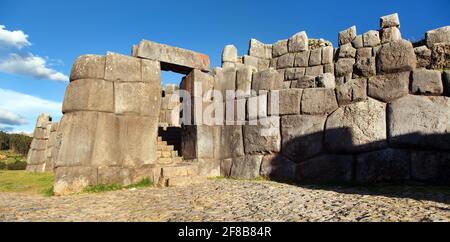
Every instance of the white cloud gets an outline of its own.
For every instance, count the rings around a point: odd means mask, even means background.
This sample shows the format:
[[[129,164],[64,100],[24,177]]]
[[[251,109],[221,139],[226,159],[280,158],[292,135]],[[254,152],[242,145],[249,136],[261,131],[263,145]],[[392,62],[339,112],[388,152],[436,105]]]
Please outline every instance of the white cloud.
[[[28,124],[28,121],[23,117],[6,109],[0,108],[0,124],[9,125],[24,125]]]
[[[30,54],[24,55],[20,55],[15,53],[11,53],[8,57],[0,61],[0,71],[3,72],[28,76],[30,76],[35,79],[44,79],[63,82],[69,82],[69,77],[55,70],[51,69],[46,66],[47,62],[44,58]]]
[[[27,46],[30,46],[31,44],[28,40],[28,35],[27,35],[21,30],[10,31],[5,29],[6,28],[4,25],[0,25],[0,48],[11,48],[11,47],[20,49]]]
[[[62,104],[58,102],[43,99],[39,97],[33,96],[26,94],[17,92],[10,90],[0,88],[0,106],[2,109],[12,113],[18,117],[22,117],[26,122],[26,124],[23,124],[14,126],[14,131],[18,131],[18,130],[30,133],[33,132],[34,126],[36,122],[37,117],[42,113],[48,113],[52,117],[54,121],[58,121],[62,115]]]

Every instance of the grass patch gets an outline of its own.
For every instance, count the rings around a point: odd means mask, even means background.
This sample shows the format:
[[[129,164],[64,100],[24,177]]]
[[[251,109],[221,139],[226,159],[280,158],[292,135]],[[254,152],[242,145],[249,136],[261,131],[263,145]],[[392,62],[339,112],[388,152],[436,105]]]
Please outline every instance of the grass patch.
[[[118,184],[101,184],[93,186],[86,187],[83,191],[83,192],[88,193],[101,193],[126,189],[130,189],[137,188],[135,189],[150,187],[154,185],[152,181],[149,179],[145,179],[140,182],[126,186],[125,186]]]
[[[13,152],[9,151],[0,151],[0,170],[25,170],[27,165],[26,161],[26,157],[20,154],[17,154]]]
[[[38,194],[48,196],[53,193],[54,173],[29,173],[25,171],[8,171],[0,170],[0,192],[12,192],[34,194]]]

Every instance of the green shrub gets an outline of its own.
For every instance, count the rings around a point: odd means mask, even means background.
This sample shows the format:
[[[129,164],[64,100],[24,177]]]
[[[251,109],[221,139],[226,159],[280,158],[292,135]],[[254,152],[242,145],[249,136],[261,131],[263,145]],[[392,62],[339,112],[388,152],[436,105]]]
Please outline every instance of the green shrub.
[[[0,170],[6,170],[7,166],[5,162],[1,161],[0,162]]]
[[[8,164],[7,166],[7,170],[26,170],[27,164],[26,162],[20,160],[18,161],[17,161],[13,163]]]

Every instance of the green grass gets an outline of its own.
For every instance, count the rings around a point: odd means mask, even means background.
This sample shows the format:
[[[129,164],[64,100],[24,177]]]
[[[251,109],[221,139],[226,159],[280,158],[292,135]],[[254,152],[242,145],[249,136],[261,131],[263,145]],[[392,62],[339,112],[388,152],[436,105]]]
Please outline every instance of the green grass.
[[[0,151],[0,170],[25,170],[26,168],[26,159],[27,158],[22,155],[9,151]]]
[[[25,171],[8,171],[0,170],[0,192],[11,192],[32,194],[36,194],[48,196],[52,195],[53,191],[54,175],[53,173],[29,173]]]
[[[148,179],[145,179],[140,182],[135,184],[132,184],[127,186],[123,186],[119,184],[101,184],[93,186],[86,187],[83,191],[83,192],[88,193],[101,193],[126,189],[139,188],[143,188],[150,187],[154,185],[152,181]]]

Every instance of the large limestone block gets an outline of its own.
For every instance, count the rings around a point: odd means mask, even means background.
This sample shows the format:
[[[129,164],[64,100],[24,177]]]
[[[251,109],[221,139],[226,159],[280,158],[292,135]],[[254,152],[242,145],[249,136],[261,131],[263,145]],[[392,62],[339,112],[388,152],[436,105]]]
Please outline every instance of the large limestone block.
[[[377,54],[377,67],[379,73],[392,73],[415,70],[417,61],[414,51],[413,45],[409,41],[403,40],[395,41],[382,45]]]
[[[301,163],[297,166],[296,171],[296,181],[301,183],[314,184],[326,184],[347,183],[351,182],[352,178],[353,165],[354,161],[352,156],[340,155],[324,155],[309,160]]]
[[[47,140],[39,139],[33,139],[30,146],[30,149],[35,150],[45,150],[47,147],[48,142]]]
[[[356,182],[361,183],[392,182],[395,181],[404,181],[410,178],[409,170],[410,164],[410,153],[402,150],[387,149],[385,150],[377,151],[360,155],[357,156],[356,169],[355,173],[356,175]]]
[[[354,40],[351,42],[354,48],[355,48],[359,49],[364,47],[363,38],[363,36],[361,35],[357,35],[359,36],[356,36]]]
[[[310,52],[309,50],[301,52],[297,53],[296,53],[295,57],[295,61],[294,66],[297,67],[307,67],[309,66],[309,62]]]
[[[105,75],[105,65],[106,59],[104,56],[92,55],[84,55],[77,58],[74,63],[71,70],[70,79],[72,81],[80,79],[104,79]]]
[[[357,34],[356,27],[357,26],[353,26],[339,33],[339,46],[346,45],[344,44],[350,43],[355,39]]]
[[[43,113],[39,115],[36,122],[36,126],[34,127],[39,128],[47,128],[49,123],[51,123],[51,117],[47,114]]]
[[[226,90],[227,86],[230,86],[231,90],[234,90],[233,72],[235,72],[235,68],[216,68],[217,83],[215,83],[214,77],[208,74],[198,70],[194,70],[189,73],[184,79],[181,85],[181,88],[189,93],[193,97],[203,97],[209,91],[213,89],[214,85],[216,85],[216,90],[221,91]],[[223,76],[228,77],[226,76],[230,75],[230,80],[225,80]],[[227,82],[228,81],[231,83],[227,84]]]
[[[441,43],[450,43],[450,26],[446,26],[441,28],[440,28],[428,31],[427,33],[426,31],[426,41],[427,45],[429,48],[433,47],[434,44]]]
[[[149,83],[134,83],[125,82],[121,83],[114,83],[114,91],[115,113],[118,114],[133,114],[145,116],[149,116],[153,117],[159,115],[159,110],[161,106],[161,86],[153,86]]]
[[[32,165],[37,165],[45,163],[47,157],[46,156],[45,148],[44,150],[35,150],[33,149],[28,152],[30,153],[27,158],[27,164]]]
[[[431,58],[431,68],[434,69],[449,69],[450,67],[450,43],[441,43],[437,44],[434,44],[431,50],[432,51]]]
[[[419,70],[415,70],[412,74],[412,91],[414,94],[437,95],[442,95],[444,90],[443,89],[443,85],[441,72],[440,71],[421,69]]]
[[[401,147],[409,147],[432,148],[444,150],[450,150],[450,99],[446,97],[430,97],[409,95],[393,102],[388,108],[388,116],[389,138],[391,144]]]
[[[276,181],[294,181],[295,175],[296,164],[293,162],[278,154],[272,155],[267,155],[263,157],[261,164],[261,168],[260,175],[265,178]]]
[[[311,50],[310,55],[309,62],[309,66],[314,66],[321,65],[322,63],[322,48],[317,49]]]
[[[237,62],[238,57],[237,48],[233,45],[226,45],[224,49],[222,55],[222,63],[228,62],[235,63]]]
[[[193,69],[197,69],[203,71],[209,71],[210,67],[210,61],[208,56],[204,54],[198,53],[193,51],[161,44],[146,40],[142,40],[139,45],[137,52],[137,57],[153,60],[161,62],[161,69],[167,71],[173,71],[184,74],[189,74]]]
[[[284,76],[277,71],[271,68],[270,69],[254,73],[253,76],[252,89],[259,93],[259,91],[264,90],[269,91],[274,90],[278,90],[282,89],[282,83],[284,79]]]
[[[73,113],[65,114],[61,120],[57,136],[62,137],[60,141],[60,148],[56,162],[57,167],[88,166],[93,164],[104,165],[121,165],[118,160],[120,157],[120,148],[118,145],[118,126],[115,114],[91,112],[77,112]]]
[[[100,184],[119,184],[125,186],[132,184],[132,181],[133,171],[129,169],[121,167],[98,167],[97,174],[97,183]]]
[[[304,76],[306,72],[306,68],[289,68],[285,70],[285,80],[295,80],[300,78]]]
[[[360,102],[341,107],[328,117],[326,128],[325,141],[328,147],[331,151],[340,152],[344,151],[348,152],[363,151],[371,150],[381,148],[386,146],[387,133],[386,130],[386,104],[380,102],[373,99],[369,99],[364,102]]]
[[[247,156],[236,158],[233,159],[233,165],[232,165],[230,177],[232,178],[239,179],[254,179],[258,177],[259,177],[262,159],[264,157],[261,155],[247,155]]]
[[[277,63],[277,69],[292,68],[294,65],[295,58],[295,54],[293,53],[288,53],[290,54],[286,54],[279,57]]]
[[[273,49],[272,56],[273,58],[281,56],[288,53],[288,40],[281,40],[277,42],[273,45]]]
[[[422,182],[436,183],[443,184],[450,184],[450,153],[430,151],[413,151],[411,154],[411,179]]]
[[[159,86],[161,82],[161,69],[160,62],[152,60],[142,59],[141,60],[142,76],[142,80],[143,82],[147,82],[153,85],[157,85]]]
[[[298,163],[314,156],[322,152],[323,146],[324,128],[327,116],[298,115],[294,115],[292,116],[285,116],[281,118],[282,149],[282,154],[291,160]]]
[[[220,143],[218,147],[214,147],[216,150],[217,148],[220,150],[218,158],[223,159],[233,158],[240,157],[244,156],[244,148],[243,133],[242,126],[226,125],[220,127]]]
[[[372,30],[363,34],[363,43],[364,47],[374,47],[380,45],[381,42],[380,37],[379,31],[373,30]]]
[[[137,167],[144,165],[154,164],[158,158],[156,154],[157,148],[158,126],[158,117],[129,116],[117,116],[119,145],[121,154],[119,163],[127,167]]]
[[[293,53],[298,52],[304,51],[308,50],[308,39],[307,35],[305,31],[301,31],[303,32],[300,32],[291,37],[288,42],[288,48],[289,52]]]
[[[338,108],[337,102],[334,89],[326,88],[313,88],[309,89],[305,89],[303,92],[301,107],[302,114],[319,115],[324,114],[328,114],[332,112]]]
[[[182,134],[182,153],[184,158],[188,160],[193,159],[198,159],[202,158],[209,159],[214,158],[215,139],[214,134],[214,127],[210,126],[202,125],[200,126],[184,126]]]
[[[353,67],[355,63],[355,59],[351,58],[340,58],[335,64],[335,73],[336,77],[342,77],[352,73],[353,71]]]
[[[108,53],[106,57],[105,79],[109,81],[134,82],[142,82],[141,60],[137,58],[133,57],[116,54],[112,53]]]
[[[392,14],[389,15],[385,16],[384,16],[380,18],[380,26],[381,28],[400,27],[400,23],[398,14],[396,13]]]
[[[421,46],[414,48],[414,49],[417,59],[417,68],[427,68],[429,67],[431,63],[431,59],[432,51],[424,45],[425,46]]]
[[[347,43],[347,44],[340,46],[340,48],[338,50],[338,57],[341,58],[355,58],[356,54],[356,49],[354,48],[353,47],[351,43]]]
[[[365,101],[367,98],[367,80],[365,79],[355,79],[349,81],[344,84],[339,86],[336,88],[336,92],[338,103],[340,106],[350,104],[356,102]]]
[[[307,67],[306,70],[305,75],[317,77],[316,76],[322,75],[324,70],[322,65],[318,65],[320,66],[315,66]]]
[[[410,72],[400,72],[402,73],[397,73],[381,75],[374,76],[369,78],[368,83],[368,95],[373,98],[386,102],[389,102],[409,94],[409,82]]]
[[[64,113],[79,111],[89,111],[110,112],[114,112],[114,91],[113,82],[103,80],[99,79],[79,79],[70,83],[66,90],[62,111]]]
[[[248,98],[251,94],[253,73],[256,72],[256,68],[255,68],[251,66],[244,66],[240,68],[239,67],[236,73],[236,90],[242,94],[237,96],[241,97],[243,96]]]
[[[316,86],[315,77],[313,76],[302,76],[297,79],[297,80],[292,82],[291,87],[292,88],[302,88],[300,89],[315,88]]]
[[[278,117],[269,117],[267,118],[259,119],[257,125],[248,125],[244,126],[244,145],[246,154],[271,154],[279,152],[281,149],[280,119],[279,117]]]
[[[322,64],[331,64],[333,63],[334,55],[334,50],[332,46],[327,46],[323,48],[322,49]]]
[[[272,57],[272,45],[265,44],[255,39],[251,39],[250,41],[249,56],[251,56],[263,59],[271,59]]]
[[[54,191],[55,195],[67,195],[80,192],[85,188],[92,185],[97,185],[97,167],[85,167],[79,166],[81,167],[60,167],[56,168],[55,173],[55,180]]]
[[[34,131],[34,135],[32,136],[36,139],[47,139],[49,131],[45,128],[37,128]]]
[[[279,114],[282,115],[287,115],[300,114],[300,109],[301,101],[303,90],[301,89],[294,88],[292,89],[281,90],[279,93]]]
[[[400,30],[396,27],[393,27],[389,28],[383,29],[380,31],[381,37],[381,43],[383,44],[388,43],[394,41],[401,40],[402,38]]]

